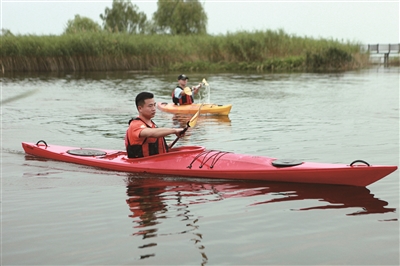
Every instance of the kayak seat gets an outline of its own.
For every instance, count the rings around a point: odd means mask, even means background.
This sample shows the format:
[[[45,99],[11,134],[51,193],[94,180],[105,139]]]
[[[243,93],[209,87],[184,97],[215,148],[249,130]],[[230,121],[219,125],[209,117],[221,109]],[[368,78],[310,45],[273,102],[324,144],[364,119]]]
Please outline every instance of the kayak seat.
[[[278,167],[287,167],[296,166],[302,164],[303,162],[298,160],[292,159],[277,159],[273,161],[272,160],[272,165]]]

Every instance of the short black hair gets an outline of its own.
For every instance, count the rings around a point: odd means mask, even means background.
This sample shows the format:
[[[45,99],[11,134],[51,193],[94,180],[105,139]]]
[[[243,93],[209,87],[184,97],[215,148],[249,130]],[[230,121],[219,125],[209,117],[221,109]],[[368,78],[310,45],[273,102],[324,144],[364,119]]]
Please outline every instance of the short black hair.
[[[140,106],[143,106],[145,102],[146,99],[153,99],[154,97],[153,93],[147,92],[142,92],[137,95],[135,101],[137,109],[139,105]]]

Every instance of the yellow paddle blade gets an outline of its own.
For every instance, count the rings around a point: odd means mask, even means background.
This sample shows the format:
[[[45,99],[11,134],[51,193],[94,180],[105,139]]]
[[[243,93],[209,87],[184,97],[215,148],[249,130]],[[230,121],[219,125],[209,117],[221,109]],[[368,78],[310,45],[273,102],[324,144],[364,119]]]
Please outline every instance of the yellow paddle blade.
[[[191,94],[192,96],[192,91],[189,87],[185,87],[184,90],[185,94],[190,96]]]
[[[205,86],[209,86],[209,84],[207,82],[205,78],[203,78],[202,82]]]
[[[187,127],[194,127],[196,125],[198,117],[199,117],[201,108],[202,108],[203,104],[204,103],[202,103],[199,108],[195,115],[191,118],[187,125],[189,126]]]
[[[203,105],[203,103],[202,103],[199,108],[197,112],[196,113],[187,124],[187,125],[184,129],[180,134],[182,135],[186,132],[189,127],[194,127],[196,125],[197,119],[200,113],[201,108]],[[169,146],[169,148],[172,148],[177,141],[179,140],[180,136],[178,136]]]

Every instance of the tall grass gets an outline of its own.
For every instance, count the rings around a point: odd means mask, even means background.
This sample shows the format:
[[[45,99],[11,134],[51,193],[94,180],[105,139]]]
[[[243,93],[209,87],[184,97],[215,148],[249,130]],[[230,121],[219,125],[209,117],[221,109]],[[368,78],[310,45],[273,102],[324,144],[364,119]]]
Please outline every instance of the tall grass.
[[[136,35],[109,33],[104,32],[94,33],[65,34],[60,36],[12,35],[2,36],[0,46],[0,64],[3,72],[22,71],[91,71],[134,70],[161,70],[165,71],[176,70],[254,70],[262,71],[281,70],[344,70],[364,67],[368,61],[368,56],[360,53],[359,44],[343,43],[334,40],[316,39],[288,35],[283,30],[273,31],[265,31],[229,33],[225,35],[203,35],[181,36],[159,35]]]

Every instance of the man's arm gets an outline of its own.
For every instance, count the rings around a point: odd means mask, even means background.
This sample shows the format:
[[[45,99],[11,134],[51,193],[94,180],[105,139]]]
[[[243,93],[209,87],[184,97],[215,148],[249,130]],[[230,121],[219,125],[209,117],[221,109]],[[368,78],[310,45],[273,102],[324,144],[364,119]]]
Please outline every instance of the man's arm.
[[[157,138],[166,136],[171,134],[175,134],[178,137],[183,137],[179,134],[185,129],[181,128],[144,128],[139,134],[140,137],[150,137]]]
[[[196,86],[193,86],[192,89],[193,93],[196,94],[197,94],[199,90],[202,86],[202,83],[200,83]]]

